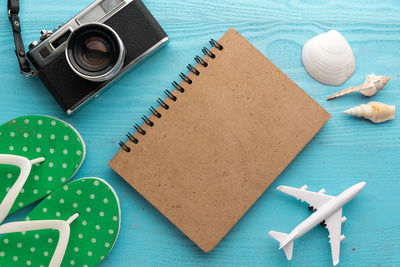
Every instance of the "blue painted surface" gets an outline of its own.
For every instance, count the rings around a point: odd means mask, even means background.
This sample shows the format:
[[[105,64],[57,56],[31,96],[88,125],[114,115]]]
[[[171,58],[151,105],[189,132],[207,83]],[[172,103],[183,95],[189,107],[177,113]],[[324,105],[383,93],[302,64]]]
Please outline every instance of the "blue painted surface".
[[[220,0],[216,1],[144,0],[146,4],[170,36],[171,40],[168,46],[130,74],[102,96],[72,118],[67,118],[38,79],[27,79],[18,74],[17,63],[14,57],[10,26],[5,14],[6,3],[2,1],[0,24],[0,123],[24,114],[47,114],[66,120],[78,129],[87,143],[88,152],[86,161],[75,177],[98,176],[110,182],[120,196],[123,214],[121,234],[115,247],[102,266],[193,266],[331,266],[331,260],[327,230],[318,227],[295,242],[293,262],[287,262],[282,251],[277,250],[278,244],[266,234],[271,230],[287,232],[309,215],[306,206],[274,189],[279,184],[294,186],[309,185],[310,191],[325,187],[328,194],[336,195],[351,185],[363,180],[367,181],[367,186],[361,194],[344,208],[344,215],[349,218],[342,229],[347,238],[341,245],[341,266],[393,266],[400,263],[400,193],[399,167],[400,163],[400,121],[396,120],[379,125],[340,114],[342,110],[370,101],[359,94],[328,102],[324,98],[341,89],[362,83],[365,75],[373,72],[393,77],[386,89],[370,100],[399,105],[400,73],[400,8],[397,0],[381,1],[368,0],[356,1],[306,1]],[[220,38],[229,27],[234,27],[334,116],[331,120],[213,251],[206,255],[108,167],[107,163],[118,150],[117,143],[148,109],[185,67],[211,38]],[[346,37],[354,51],[357,63],[356,72],[348,82],[338,88],[323,86],[310,78],[301,65],[301,46],[312,36],[335,28]],[[48,0],[31,0],[22,2],[23,37],[26,43],[38,38],[41,28],[51,29],[64,22],[89,4],[91,0],[52,1]],[[9,221],[21,219],[31,206],[8,218]]]

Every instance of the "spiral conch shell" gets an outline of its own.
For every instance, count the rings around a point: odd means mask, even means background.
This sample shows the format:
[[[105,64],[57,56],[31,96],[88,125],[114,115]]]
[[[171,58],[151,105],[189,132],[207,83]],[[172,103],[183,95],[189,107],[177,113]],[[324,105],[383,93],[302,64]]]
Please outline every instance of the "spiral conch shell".
[[[352,108],[342,112],[343,114],[347,114],[359,117],[363,117],[370,120],[375,123],[381,123],[395,118],[396,111],[394,106],[387,105],[379,102],[370,102],[367,104],[363,104],[359,106]]]
[[[349,94],[356,92],[359,92],[364,95],[369,97],[375,95],[379,90],[383,90],[383,89],[387,84],[390,80],[391,78],[386,76],[382,76],[376,75],[372,73],[373,74],[367,75],[365,82],[361,86],[351,87],[340,92],[327,98],[327,100],[329,100]]]

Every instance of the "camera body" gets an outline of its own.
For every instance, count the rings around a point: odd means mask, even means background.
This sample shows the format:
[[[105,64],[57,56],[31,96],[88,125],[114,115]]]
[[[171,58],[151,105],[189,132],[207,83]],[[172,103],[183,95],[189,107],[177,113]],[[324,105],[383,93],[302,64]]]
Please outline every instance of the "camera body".
[[[168,41],[168,36],[149,11],[140,0],[98,0],[76,16],[53,32],[42,31],[41,40],[32,42],[26,56],[37,72],[39,77],[66,113],[70,115],[78,110],[91,100],[98,96],[123,74],[159,48]]]

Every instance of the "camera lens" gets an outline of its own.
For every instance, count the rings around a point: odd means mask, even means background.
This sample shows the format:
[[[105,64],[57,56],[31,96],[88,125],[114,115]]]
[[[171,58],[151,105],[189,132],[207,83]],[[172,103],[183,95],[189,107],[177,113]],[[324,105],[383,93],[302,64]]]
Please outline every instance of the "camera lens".
[[[70,36],[67,42],[66,53],[67,60],[70,66],[75,73],[84,78],[93,81],[99,82],[108,80],[115,76],[122,68],[125,56],[125,49],[121,40],[115,31],[107,25],[96,23],[90,23],[82,26],[75,30]]]
[[[98,36],[91,36],[86,39],[82,42],[84,43],[80,45],[80,50],[77,50],[77,54],[79,59],[78,64],[80,63],[81,67],[86,68],[90,70],[98,70],[103,69],[111,63],[113,54],[113,47],[111,47],[107,41],[102,38]]]

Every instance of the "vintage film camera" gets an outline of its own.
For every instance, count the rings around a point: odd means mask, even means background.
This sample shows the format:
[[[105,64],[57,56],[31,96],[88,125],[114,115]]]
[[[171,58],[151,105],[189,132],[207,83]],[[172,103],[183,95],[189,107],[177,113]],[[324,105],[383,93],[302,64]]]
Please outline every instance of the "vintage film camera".
[[[124,73],[162,46],[168,41],[168,36],[149,11],[140,0],[97,0],[76,16],[53,31],[42,31],[40,41],[34,41],[29,46],[29,51],[25,54],[21,36],[21,31],[18,14],[19,10],[19,0],[8,0],[8,13],[13,29],[17,55],[22,73],[28,76],[37,74],[66,113],[70,115],[77,111],[90,100],[98,96]]]

